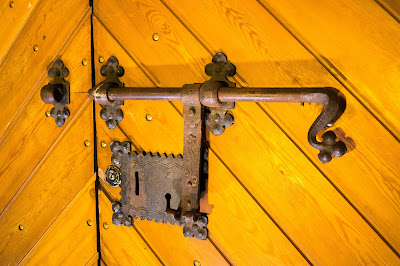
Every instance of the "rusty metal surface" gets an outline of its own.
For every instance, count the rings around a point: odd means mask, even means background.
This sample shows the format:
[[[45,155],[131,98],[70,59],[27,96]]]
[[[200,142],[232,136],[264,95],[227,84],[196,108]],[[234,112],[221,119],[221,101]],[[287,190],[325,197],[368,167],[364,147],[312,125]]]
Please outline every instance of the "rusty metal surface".
[[[184,225],[183,232],[185,237],[194,237],[204,240],[208,235],[208,220],[207,213],[202,213],[201,209],[210,209],[207,201],[200,200],[207,196],[208,166],[208,153],[209,145],[206,132],[207,126],[214,135],[221,135],[226,128],[234,124],[234,117],[230,111],[234,109],[236,101],[262,102],[306,102],[322,104],[323,108],[321,113],[310,128],[308,138],[310,145],[320,151],[318,157],[323,164],[346,154],[347,149],[344,143],[338,139],[334,132],[328,131],[322,135],[322,141],[317,141],[317,134],[325,130],[339,119],[346,107],[346,101],[341,92],[333,88],[235,88],[236,84],[227,79],[236,74],[236,67],[228,61],[225,54],[218,52],[204,70],[212,78],[204,83],[186,84],[181,88],[142,88],[124,87],[117,77],[123,76],[123,68],[119,66],[118,60],[112,56],[101,69],[101,74],[107,78],[88,92],[90,98],[103,105],[101,115],[110,129],[114,128],[123,117],[120,107],[124,100],[181,100],[183,104],[184,134],[184,147],[183,156],[171,156],[147,153],[130,152],[130,143],[112,142],[110,146],[113,153],[111,166],[106,170],[106,180],[112,186],[121,186],[121,202],[113,203],[113,223],[130,226],[136,218],[166,222],[173,224]]]
[[[42,99],[45,103],[55,105],[50,111],[50,115],[55,121],[56,125],[60,127],[65,124],[65,120],[71,115],[67,107],[70,102],[70,86],[69,82],[64,79],[69,75],[69,71],[61,60],[57,59],[52,66],[48,71],[48,75],[53,79],[50,83],[42,87],[40,95]]]

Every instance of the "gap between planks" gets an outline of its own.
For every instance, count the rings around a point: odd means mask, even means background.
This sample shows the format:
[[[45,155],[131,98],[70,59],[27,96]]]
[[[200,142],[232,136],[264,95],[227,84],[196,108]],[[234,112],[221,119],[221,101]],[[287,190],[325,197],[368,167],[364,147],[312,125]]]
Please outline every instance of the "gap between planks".
[[[38,244],[43,238],[46,234],[53,226],[56,222],[62,215],[62,214],[66,212],[70,206],[72,206],[82,197],[83,193],[87,191],[88,190],[90,186],[94,184],[96,178],[96,174],[93,174],[91,178],[89,180],[80,190],[75,196],[64,208],[57,216],[48,227],[35,243],[28,251],[24,256],[16,265],[20,265],[23,261]]]
[[[362,98],[362,96],[357,94],[358,90],[335,66],[294,29],[285,19],[281,18],[279,14],[270,7],[259,0],[256,0],[284,29],[324,67],[361,105],[370,114],[400,143],[400,137],[388,122],[379,114],[368,100]],[[283,133],[301,152],[343,198],[372,229],[385,244],[400,258],[400,254],[369,220],[361,212],[350,200],[317,165],[313,161],[294,139],[290,137],[279,122],[264,108],[257,104],[260,108]],[[156,87],[163,86],[145,67],[141,61],[136,58],[125,46],[124,42],[120,40],[118,35],[111,32],[110,28],[104,21],[100,13],[95,7],[95,16],[101,24],[127,54],[132,59]],[[212,57],[213,55],[213,49],[207,43],[194,29],[189,26],[190,24],[183,19],[163,0],[159,0],[178,21],[194,38]],[[308,263],[312,264],[305,254],[294,243],[294,242],[272,218],[237,177],[228,167],[218,155],[214,152],[220,161],[234,177],[250,196],[292,244],[295,247]],[[244,87],[248,86],[246,81],[237,72],[234,79],[240,87]],[[182,115],[178,108],[171,102],[170,103],[179,114]]]
[[[240,185],[248,194],[274,224],[278,229],[288,240],[306,261],[311,265],[312,265],[311,261],[305,254],[294,242],[289,236],[277,223],[272,217],[260,204],[244,185],[221,158],[213,149],[214,153],[218,159],[222,164],[232,175],[236,179]],[[160,82],[157,81],[153,75],[144,71],[142,67],[143,65],[129,50],[125,48],[124,42],[123,42],[118,39],[118,35],[113,34],[110,30],[106,23],[103,22],[101,15],[97,12],[93,14],[104,28],[116,42],[126,53],[135,64],[137,64],[140,69],[146,76],[154,86],[158,86],[159,83],[162,86]],[[234,264],[232,259],[229,258],[229,254],[225,254],[218,246],[215,241],[210,241],[212,244],[221,255],[230,265]],[[128,137],[126,133],[118,126],[121,131],[137,150],[144,151],[137,142]],[[171,102],[169,102],[177,113],[182,117],[182,114],[176,106]],[[199,43],[203,46],[204,47],[203,43]],[[199,39],[195,37],[197,41]],[[278,125],[278,128],[282,129]],[[282,132],[286,135],[286,132]],[[182,25],[186,28],[184,24]],[[208,51],[212,50],[206,49]],[[238,73],[235,75],[239,75]],[[154,81],[152,78],[154,77]],[[276,122],[272,120],[274,123]],[[93,10],[96,11],[96,9]],[[306,157],[308,159],[310,158]]]

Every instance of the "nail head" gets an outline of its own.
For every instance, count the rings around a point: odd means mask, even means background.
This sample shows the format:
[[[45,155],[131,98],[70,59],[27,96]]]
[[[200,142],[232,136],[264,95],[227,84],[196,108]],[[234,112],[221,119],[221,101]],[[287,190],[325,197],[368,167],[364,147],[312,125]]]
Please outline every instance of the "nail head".
[[[158,33],[154,33],[152,36],[152,38],[154,41],[158,41],[160,37]]]
[[[9,4],[10,8],[13,8],[14,6],[14,2],[12,1],[11,0]]]
[[[105,148],[107,145],[105,141],[101,141],[100,144],[102,148]]]
[[[94,225],[93,224],[92,220],[90,219],[87,220],[87,225],[90,226]]]
[[[200,261],[196,260],[194,260],[194,266],[201,266],[201,265]]]
[[[85,146],[88,147],[90,146],[90,141],[89,140],[85,140],[84,143]]]
[[[103,227],[106,231],[109,227],[109,226],[107,222],[105,222],[103,223]]]
[[[146,119],[147,121],[151,121],[153,118],[151,114],[146,114]]]
[[[34,51],[38,51],[39,48],[38,45],[34,45],[33,48]]]
[[[104,62],[104,57],[103,56],[99,56],[99,62],[102,63]]]
[[[46,117],[49,117],[51,115],[50,112],[51,111],[46,111],[45,114]]]
[[[18,227],[21,232],[24,228],[22,224],[21,223]]]
[[[87,59],[83,59],[82,61],[82,65],[85,66],[86,66],[88,62]]]

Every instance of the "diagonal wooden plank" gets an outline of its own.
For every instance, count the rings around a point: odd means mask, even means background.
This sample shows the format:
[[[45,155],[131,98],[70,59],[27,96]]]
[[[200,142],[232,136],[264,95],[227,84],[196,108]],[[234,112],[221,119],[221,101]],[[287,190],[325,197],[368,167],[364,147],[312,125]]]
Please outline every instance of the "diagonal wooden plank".
[[[221,156],[225,163],[235,165],[234,172],[261,204],[278,222],[291,237],[316,261],[323,261],[328,262],[333,257],[336,263],[351,260],[357,261],[368,260],[384,260],[388,259],[396,261],[396,257],[385,244],[363,220],[331,186],[326,180],[288,139],[280,133],[279,128],[266,117],[264,112],[258,107],[252,107],[248,110],[268,125],[260,127],[256,124],[247,122],[250,118],[241,118],[241,125],[236,126],[242,134],[234,134],[222,141],[224,137],[212,140],[216,147],[225,147],[229,155]],[[190,34],[186,33],[162,5],[151,1],[142,1],[134,6],[128,4],[108,6],[106,2],[99,2],[98,13],[124,46],[132,54],[152,73],[156,73],[161,83],[166,86],[173,86],[180,85],[185,82],[193,82],[197,74],[191,71],[190,66],[180,73],[180,80],[171,81],[172,72],[169,68],[162,71],[157,62],[151,62],[151,57],[146,57],[146,47],[152,47],[152,54],[158,54],[162,59],[164,65],[173,66],[172,70],[179,69],[175,64],[184,64],[184,59],[189,51],[193,53],[192,57],[193,65],[197,64],[203,53]],[[246,158],[246,163],[235,159],[234,163],[230,162],[230,157],[246,150],[251,150],[257,147],[257,152],[253,154],[251,162]],[[155,29],[168,29],[163,32],[165,41],[151,45],[151,39],[143,37],[152,35]],[[111,25],[116,17],[124,13],[128,14],[129,19],[119,24],[118,28]],[[248,145],[243,149],[231,148],[227,143],[233,141]],[[281,188],[282,175],[296,178]],[[351,230],[338,235],[336,229],[341,228],[344,224]],[[331,239],[329,245],[322,247],[317,244],[322,239]],[[295,212],[302,219],[302,223],[295,224],[292,219]],[[293,195],[306,201],[301,203],[293,203]],[[135,134],[135,139],[143,130],[144,125],[140,124],[139,130]],[[277,183],[271,183],[262,177],[267,175]],[[266,134],[268,138],[262,138],[262,142],[256,143],[257,138]],[[142,26],[132,30],[130,23]],[[124,122],[131,126],[141,120],[136,118],[136,122]],[[260,160],[263,164],[257,163],[258,167],[254,167],[254,160]],[[309,238],[311,232],[316,236],[311,242]],[[154,133],[148,133],[142,137],[150,136],[154,137]],[[174,139],[175,133],[164,140]],[[283,195],[287,196],[286,201],[280,201]],[[240,172],[242,168],[247,171],[245,175]],[[251,116],[243,110],[238,110],[245,113],[245,117]],[[275,164],[265,163],[272,159]],[[308,186],[299,186],[298,179],[300,184],[304,183]],[[319,222],[310,218],[318,217]],[[163,112],[169,113],[165,106]],[[291,162],[295,157],[298,162]],[[360,254],[357,258],[352,254]],[[303,231],[306,224],[307,232]],[[363,243],[358,243],[361,237]],[[382,250],[376,254],[376,249]],[[149,24],[142,22],[149,20]],[[157,109],[153,105],[150,109]],[[381,252],[387,254],[382,257]],[[129,35],[126,29],[130,28]],[[250,182],[249,175],[253,178]],[[270,202],[275,202],[271,207]],[[172,43],[178,44],[172,47]],[[130,114],[126,119],[134,115]],[[165,127],[161,131],[166,131]],[[280,141],[275,141],[275,137]]]
[[[56,56],[87,12],[89,7],[87,2],[75,0],[69,1],[59,1],[53,0],[40,2],[37,8],[21,32],[7,56],[0,67],[0,102],[1,106],[8,106],[0,112],[0,134],[2,136],[7,127],[12,126],[12,120],[24,106],[32,94],[36,92],[36,88],[42,76],[47,75],[45,71],[50,63]],[[35,52],[32,47],[38,44],[39,50]]]
[[[105,194],[101,192],[99,196],[101,241],[102,253],[102,260],[106,262],[107,265],[133,265],[131,264],[140,265],[161,265],[163,264],[151,250],[138,233],[133,228],[113,226],[111,218],[112,214],[111,203]]]
[[[90,17],[88,14],[78,27],[75,35],[60,53],[60,57],[70,70],[70,76],[66,79],[70,82],[71,88],[71,103],[68,107],[71,114],[63,127],[57,127],[53,118],[45,116],[45,111],[49,111],[52,106],[44,103],[40,97],[40,88],[51,80],[47,75],[40,80],[34,92],[30,98],[14,120],[13,125],[2,137],[0,141],[0,181],[2,185],[0,188],[0,212],[1,212],[21,185],[22,185],[52,147],[55,142],[68,130],[70,125],[85,102],[89,103],[83,88],[89,88],[91,85],[90,70],[91,72],[90,64],[83,66],[81,62],[85,58],[90,58]],[[51,64],[51,58],[48,58],[48,64]]]
[[[216,176],[219,176],[219,182],[212,183],[214,195],[219,194],[215,196],[218,200],[212,203],[220,206],[219,213],[212,216],[215,224],[225,225],[225,227],[219,227],[217,232],[218,240],[225,250],[230,248],[230,252],[227,252],[227,258],[234,249],[236,254],[232,259],[237,263],[261,263],[266,260],[272,263],[304,263],[304,261],[282,234],[271,221],[235,180],[229,172],[218,162],[218,166],[216,171]],[[101,45],[96,45],[96,55],[103,55],[113,47],[113,54],[117,54],[121,63],[125,67],[129,84],[133,84],[139,86],[148,86],[152,83],[148,81],[144,83],[138,68],[133,67],[129,57],[114,44],[106,37],[108,32],[95,22],[94,27],[97,36],[101,36]],[[128,111],[126,112],[126,116],[135,117],[136,120],[131,120],[128,124],[132,123],[136,124],[138,119],[144,120],[146,114],[145,111],[150,112],[157,120],[157,130],[162,129],[162,124],[158,125],[159,121],[166,121],[167,117],[160,118],[161,113],[156,110],[165,110],[164,105],[171,110],[171,106],[166,102],[158,104],[162,104],[160,109],[145,110],[146,102],[139,104],[132,102],[126,102],[125,110],[136,110],[134,114]],[[182,151],[183,136],[178,139],[175,147],[168,145],[164,146],[160,140],[153,140],[157,146],[147,147],[146,151],[157,151],[177,154]],[[99,167],[104,169],[110,162],[111,153],[109,149],[99,148]],[[129,138],[135,143],[146,144],[149,142],[143,139],[137,140],[135,136],[143,136],[143,134],[138,134],[130,127],[124,126],[122,131],[128,133]],[[100,121],[97,125],[99,137],[106,134],[114,137],[123,138],[118,132],[117,136],[114,135],[116,130],[110,131],[106,129],[104,121]],[[182,119],[178,113],[174,112],[169,115],[167,119],[178,122],[172,126],[179,130],[183,128]],[[153,225],[148,222],[137,221],[136,224],[149,229],[146,232],[155,231],[157,232],[166,225]],[[236,225],[233,218],[227,227],[227,217],[235,216],[231,213],[232,208],[241,213],[242,225]],[[181,227],[179,230],[175,230],[177,236],[180,241],[190,241],[194,246],[194,250],[198,249],[198,241],[183,240],[181,234]],[[232,194],[241,199],[241,203],[225,200],[232,197]],[[225,191],[224,183],[232,183],[230,191]],[[254,221],[257,221],[264,226],[254,228]],[[247,240],[247,245],[243,248],[240,238]],[[273,246],[273,250],[265,249],[264,246]],[[249,231],[257,231],[251,238]],[[253,229],[245,230],[241,230],[247,226]],[[171,131],[169,126],[165,126],[167,131]],[[215,239],[215,233],[214,229],[211,233]],[[139,126],[134,128],[140,130],[143,128]],[[143,233],[146,238],[148,233]],[[149,243],[155,243],[154,239]],[[169,137],[167,132],[164,136]],[[237,251],[242,249],[242,253]],[[253,254],[249,258],[248,254]]]
[[[92,177],[76,196],[68,206],[54,222],[19,264],[24,265],[41,265],[45,264],[49,265],[84,264],[87,262],[92,261],[91,265],[97,262],[98,257],[96,243],[97,232],[96,231],[96,203],[94,182],[97,175],[93,175]],[[92,220],[92,225],[88,225],[88,220]]]
[[[38,5],[39,0],[26,0],[16,1],[5,0],[1,1],[0,16],[0,25],[3,25],[0,29],[0,39],[2,40],[0,43],[0,66],[7,52],[12,48],[12,44],[18,36],[19,33],[23,28],[29,17],[34,11]]]
[[[92,105],[86,105],[85,109],[71,127],[28,183],[23,188],[14,199],[12,203],[12,207],[3,212],[0,217],[0,222],[3,226],[0,232],[0,256],[4,262],[11,265],[20,261],[64,209],[88,181],[91,177],[93,173],[93,145],[85,147],[84,142],[86,139],[93,143],[93,126]],[[19,225],[23,225],[23,230],[19,230]]]
[[[321,106],[308,106],[304,108],[297,104],[266,104],[261,106],[266,112],[284,131],[319,169],[341,192],[385,239],[399,250],[400,240],[400,207],[398,193],[400,186],[397,162],[399,158],[400,145],[363,107],[358,101],[339,84],[319,64],[280,24],[255,1],[243,6],[240,1],[224,1],[216,3],[209,1],[195,2],[191,4],[178,0],[165,0],[164,3],[209,51],[223,49],[237,66],[241,79],[238,79],[239,84],[249,86],[308,86],[313,85],[338,87],[345,94],[347,101],[347,110],[338,123],[340,127],[334,130],[344,139],[343,129],[352,138],[356,146],[352,142],[347,143],[354,150],[341,159],[322,166],[316,156],[316,150],[311,147],[305,137],[310,126],[321,110]],[[288,73],[282,78],[282,70]],[[206,18],[200,14],[210,14]]]
[[[260,4],[276,18],[340,81],[354,97],[360,100],[391,133],[399,142],[400,130],[399,124],[400,118],[400,108],[398,104],[399,95],[399,84],[400,68],[398,43],[400,38],[400,24],[373,0],[361,1],[320,1],[317,6],[313,1],[302,1],[300,5],[298,1],[269,1],[259,0]]]

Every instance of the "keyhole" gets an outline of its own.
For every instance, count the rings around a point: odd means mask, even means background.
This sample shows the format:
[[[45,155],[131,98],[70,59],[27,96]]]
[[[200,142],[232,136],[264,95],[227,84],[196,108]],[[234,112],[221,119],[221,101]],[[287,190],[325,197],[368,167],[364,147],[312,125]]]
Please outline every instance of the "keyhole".
[[[139,195],[139,173],[137,172],[135,172],[135,194],[138,195]]]
[[[165,197],[167,202],[167,209],[170,209],[170,204],[171,196],[168,192],[166,195],[165,193]]]

